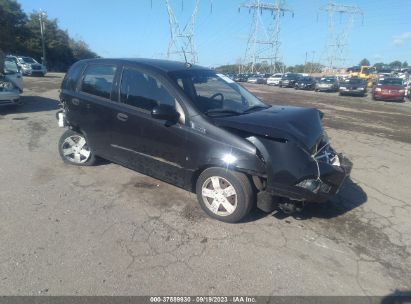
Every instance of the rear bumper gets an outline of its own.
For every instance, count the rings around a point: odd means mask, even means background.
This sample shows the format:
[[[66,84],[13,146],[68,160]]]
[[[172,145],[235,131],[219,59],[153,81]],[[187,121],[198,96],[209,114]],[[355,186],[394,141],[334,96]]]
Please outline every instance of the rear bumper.
[[[367,92],[364,90],[359,91],[357,90],[340,90],[340,94],[345,95],[363,95]]]
[[[375,94],[374,92],[373,98],[379,100],[392,100],[394,101],[403,100],[405,96],[405,94],[394,94],[396,95],[388,94]]]
[[[324,163],[320,163],[320,180],[315,180],[317,191],[313,191],[294,185],[290,186],[277,183],[267,184],[267,192],[273,195],[285,197],[294,200],[298,201],[322,203],[327,201],[331,197],[338,193],[344,181],[350,174],[353,165],[351,161],[341,154],[338,154],[340,165],[332,165]]]

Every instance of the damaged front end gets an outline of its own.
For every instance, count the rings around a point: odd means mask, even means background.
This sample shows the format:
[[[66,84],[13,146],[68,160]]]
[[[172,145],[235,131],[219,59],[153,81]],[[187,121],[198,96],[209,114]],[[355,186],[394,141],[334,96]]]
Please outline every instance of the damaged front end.
[[[258,137],[253,136],[248,138],[260,151],[264,158],[266,165],[267,178],[265,191],[273,195],[286,198],[293,201],[308,202],[324,202],[337,193],[346,178],[350,173],[353,164],[343,155],[336,152],[331,148],[326,135],[323,135],[315,146],[310,151],[293,141],[281,141]]]
[[[0,105],[6,105],[19,104],[20,102],[20,92],[18,88],[9,80],[5,77],[4,76],[0,76]]]
[[[337,193],[346,178],[350,173],[352,164],[347,158],[335,151],[330,145],[328,138],[321,125],[322,113],[316,109],[288,107],[271,107],[271,108],[248,115],[225,118],[218,121],[219,125],[246,139],[256,147],[260,158],[264,164],[264,173],[254,178],[254,182],[259,190],[281,198],[285,201],[299,202],[303,204],[307,202],[324,202]]]

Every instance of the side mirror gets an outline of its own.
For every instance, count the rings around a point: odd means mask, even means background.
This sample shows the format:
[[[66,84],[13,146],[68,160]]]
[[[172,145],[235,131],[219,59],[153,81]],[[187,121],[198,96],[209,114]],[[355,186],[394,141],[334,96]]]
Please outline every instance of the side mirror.
[[[160,105],[153,108],[151,112],[151,116],[156,119],[169,121],[172,122],[177,122],[180,116],[180,115],[176,110],[174,106],[164,104],[160,104]]]

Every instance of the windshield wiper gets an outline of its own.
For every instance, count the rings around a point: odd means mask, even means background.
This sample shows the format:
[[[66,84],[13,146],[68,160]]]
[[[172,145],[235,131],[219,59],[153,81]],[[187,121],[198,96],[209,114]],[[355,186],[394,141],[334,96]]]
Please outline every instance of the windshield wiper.
[[[211,109],[207,111],[204,113],[208,115],[211,114],[226,114],[239,115],[243,113],[234,110],[226,109]]]
[[[264,106],[256,105],[258,106],[253,106],[242,112],[243,114],[245,113],[249,113],[253,111],[255,111],[261,109],[266,109],[270,107],[268,106]]]

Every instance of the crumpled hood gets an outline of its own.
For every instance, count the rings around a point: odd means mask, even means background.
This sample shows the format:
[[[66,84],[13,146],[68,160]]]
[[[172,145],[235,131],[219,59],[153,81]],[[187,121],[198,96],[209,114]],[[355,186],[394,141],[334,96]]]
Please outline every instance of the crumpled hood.
[[[323,133],[321,122],[320,112],[316,109],[312,108],[282,106],[274,106],[267,109],[242,115],[220,117],[214,118],[215,124],[220,127],[239,130],[254,135],[279,139],[294,140],[301,144],[310,151]]]

